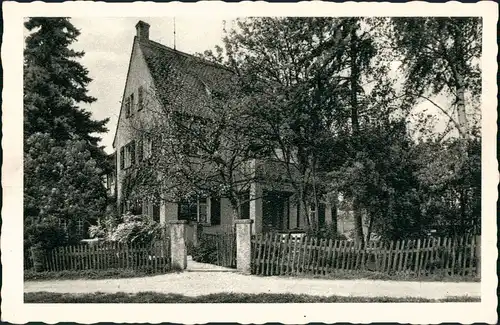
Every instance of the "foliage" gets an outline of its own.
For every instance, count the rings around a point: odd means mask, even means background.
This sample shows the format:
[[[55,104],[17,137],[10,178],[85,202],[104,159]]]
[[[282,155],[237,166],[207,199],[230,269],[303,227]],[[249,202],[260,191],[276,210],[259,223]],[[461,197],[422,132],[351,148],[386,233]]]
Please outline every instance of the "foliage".
[[[91,113],[79,107],[78,104],[89,104],[97,100],[87,94],[87,87],[91,80],[88,76],[88,70],[77,61],[85,54],[69,48],[76,40],[80,33],[70,22],[68,18],[46,17],[27,18],[24,25],[29,33],[25,40],[23,81],[24,93],[24,209],[25,225],[35,224],[49,218],[63,221],[67,224],[69,240],[76,241],[75,230],[77,220],[81,220],[85,223],[103,214],[106,202],[106,193],[100,177],[109,167],[103,150],[97,143],[101,140],[96,134],[108,131],[105,127],[107,120],[98,121],[91,118]]]
[[[68,47],[76,41],[80,33],[71,23],[68,18],[50,17],[33,17],[26,20],[25,27],[30,33],[25,40],[26,44],[24,52],[24,136],[26,140],[35,133],[48,133],[58,144],[77,137],[85,141],[92,156],[103,170],[107,167],[104,152],[98,145],[100,139],[96,134],[108,131],[105,126],[107,119],[99,121],[91,119],[91,113],[77,106],[80,103],[93,103],[96,99],[87,94],[87,87],[92,79],[88,77],[88,70],[80,64],[77,60],[83,57],[84,53],[75,51]]]
[[[157,222],[146,216],[136,216],[126,213],[122,218],[122,222],[118,224],[109,232],[109,236],[107,239],[111,241],[115,241],[123,243],[134,243],[143,244],[152,242],[159,232],[161,227]]]
[[[84,141],[69,140],[59,146],[49,135],[36,133],[26,140],[24,159],[24,210],[25,218],[30,219],[35,223],[47,218],[55,218],[66,220],[70,228],[74,227],[76,220],[88,221],[96,218],[104,212],[106,204],[106,191],[99,175],[100,171],[95,160],[91,158],[90,152],[86,148]]]
[[[192,248],[192,257],[194,261],[205,263],[214,264],[217,262],[217,248],[214,241],[207,240],[207,237],[201,236],[200,240],[199,238],[198,246]]]
[[[481,78],[480,67],[482,23],[481,19],[477,17],[445,17],[407,18],[399,17],[392,19],[393,30],[391,34],[394,44],[403,55],[403,63],[402,70],[406,77],[404,87],[410,99],[415,98],[428,99],[431,95],[444,94],[452,99],[451,106],[442,106],[430,101],[444,113],[458,131],[462,138],[477,133],[478,124],[479,102],[481,91]],[[472,125],[468,119],[468,115],[476,119]],[[455,110],[458,115],[455,119]]]
[[[197,78],[160,58],[153,58],[151,63],[166,82],[156,86],[151,97],[161,106],[153,115],[153,124],[142,121],[130,127],[138,132],[138,138],[150,137],[155,142],[158,154],[139,164],[131,174],[132,199],[152,195],[165,200],[208,195],[229,197],[235,218],[242,203],[240,196],[256,180],[271,188],[293,188],[295,195],[290,199],[301,203],[302,213],[308,212],[308,207],[328,197],[334,204],[341,195],[354,213],[355,239],[362,242],[374,233],[388,239],[420,236],[439,224],[451,227],[454,233],[463,233],[472,227],[479,228],[480,204],[480,133],[475,123],[469,123],[467,113],[477,114],[480,90],[481,21],[476,18],[338,18],[256,17],[236,20],[234,28],[226,32],[223,46],[206,52],[203,57],[216,63],[222,72]],[[428,129],[434,117],[417,111],[422,99],[438,108],[459,131],[459,138],[449,132],[449,126],[441,133]],[[316,218],[307,213],[308,226],[312,232],[318,232]],[[186,66],[199,64],[195,59],[189,58]],[[435,99],[441,97],[446,104],[437,104]],[[364,234],[363,223],[367,225],[368,233]]]
[[[56,247],[64,245],[68,243],[66,236],[66,232],[58,225],[57,220],[51,219],[45,219],[43,221],[31,224],[25,224],[24,243],[25,250],[25,254],[28,253],[30,248],[39,248],[47,251]]]
[[[113,232],[116,228],[120,221],[118,217],[114,214],[110,214],[97,220],[97,224],[89,227],[89,234],[90,238],[104,238],[102,239],[110,238]]]

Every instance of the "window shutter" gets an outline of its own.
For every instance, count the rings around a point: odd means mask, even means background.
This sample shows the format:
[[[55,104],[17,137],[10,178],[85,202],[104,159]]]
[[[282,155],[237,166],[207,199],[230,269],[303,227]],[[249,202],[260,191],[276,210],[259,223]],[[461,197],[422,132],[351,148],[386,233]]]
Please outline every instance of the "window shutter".
[[[211,214],[210,219],[211,225],[220,225],[221,223],[221,218],[220,214],[221,210],[220,202],[220,198],[212,197],[211,200],[211,207],[210,205],[211,210]]]
[[[129,98],[130,98],[130,115],[133,115],[135,110],[135,107],[134,94],[131,94]]]
[[[130,165],[134,165],[136,160],[135,149],[135,141],[132,141],[130,144]]]
[[[138,142],[138,148],[137,146],[138,154],[138,162],[141,162],[143,159],[144,154],[143,153],[143,142],[144,141],[140,140]]]
[[[130,115],[130,98],[127,98],[125,101],[125,116],[128,118]]]
[[[142,86],[140,86],[138,90],[138,111],[142,110],[144,105],[143,100],[143,91],[144,91]]]

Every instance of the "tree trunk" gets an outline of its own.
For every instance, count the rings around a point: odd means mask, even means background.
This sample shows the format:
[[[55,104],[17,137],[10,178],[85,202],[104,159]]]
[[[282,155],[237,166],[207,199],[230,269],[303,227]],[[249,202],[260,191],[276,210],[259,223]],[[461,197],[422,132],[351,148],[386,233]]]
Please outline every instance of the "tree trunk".
[[[356,26],[354,26],[357,22],[355,17],[352,22],[353,24],[351,31],[350,48],[351,71],[350,76],[350,88],[351,120],[353,135],[353,139],[355,150],[358,150],[359,134],[358,102],[357,93],[359,78],[359,69],[357,61],[358,54],[357,41]],[[364,240],[362,220],[362,216],[359,201],[354,197],[353,204],[355,235],[356,242],[358,242],[362,246],[364,246]]]
[[[462,79],[460,75],[456,77],[459,78],[458,84],[459,86],[457,90],[457,113],[458,121],[460,129],[460,137],[463,138],[467,139],[469,134],[468,129],[469,131],[468,121],[466,113],[466,109],[464,96],[464,87],[462,86],[461,79]]]
[[[367,230],[366,238],[366,242],[364,243],[368,244],[370,242],[371,232],[372,234],[373,224],[374,216],[371,212],[369,215],[369,222]]]
[[[361,245],[362,248],[364,245],[364,239],[363,228],[362,217],[361,208],[359,203],[356,197],[353,201],[354,224],[355,230],[355,241]]]
[[[337,222],[338,218],[337,205],[336,201],[333,201],[331,204],[331,215],[332,221],[331,230],[333,234],[337,235],[338,233],[338,227]]]

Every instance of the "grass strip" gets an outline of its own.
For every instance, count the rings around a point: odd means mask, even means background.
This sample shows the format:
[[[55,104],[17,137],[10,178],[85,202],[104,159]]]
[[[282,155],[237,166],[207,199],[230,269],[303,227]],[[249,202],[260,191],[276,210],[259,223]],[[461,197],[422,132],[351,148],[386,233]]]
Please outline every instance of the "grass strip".
[[[370,303],[377,302],[400,303],[443,302],[480,302],[480,297],[462,296],[455,296],[442,299],[430,299],[415,297],[406,297],[400,298],[383,296],[379,297],[330,296],[327,297],[298,294],[271,294],[267,293],[255,294],[233,293],[218,293],[193,297],[178,294],[151,292],[129,293],[120,292],[116,293],[102,293],[102,292],[79,294],[44,292],[24,293],[24,302],[27,303],[338,303]]]

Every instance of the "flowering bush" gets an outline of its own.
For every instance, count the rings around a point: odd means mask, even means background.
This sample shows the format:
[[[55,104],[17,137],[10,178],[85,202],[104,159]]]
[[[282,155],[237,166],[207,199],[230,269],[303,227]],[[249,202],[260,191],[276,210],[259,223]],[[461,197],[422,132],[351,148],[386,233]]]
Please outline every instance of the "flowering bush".
[[[151,242],[158,233],[160,229],[160,225],[156,222],[145,216],[136,216],[129,213],[122,216],[122,222],[118,224],[107,232],[106,239],[112,241],[124,243],[139,243],[139,244]],[[103,230],[99,229],[95,229],[96,234],[100,234]]]

